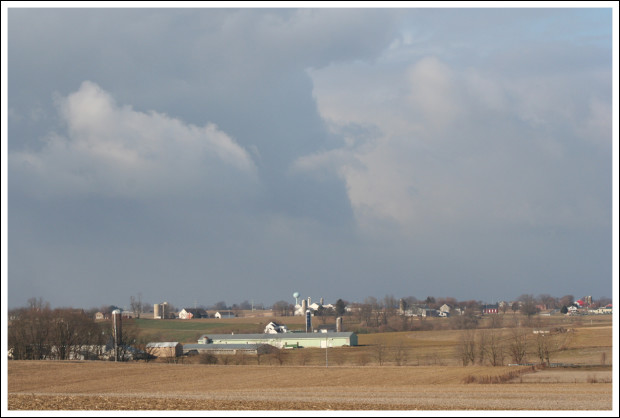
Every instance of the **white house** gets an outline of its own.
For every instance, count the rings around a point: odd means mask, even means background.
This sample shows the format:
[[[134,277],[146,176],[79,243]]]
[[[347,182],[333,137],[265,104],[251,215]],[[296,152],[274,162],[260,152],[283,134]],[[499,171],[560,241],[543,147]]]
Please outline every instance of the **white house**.
[[[284,333],[288,332],[288,328],[284,325],[277,324],[276,322],[270,322],[265,328],[264,333],[267,334],[273,334]]]
[[[179,312],[179,316],[178,314],[179,319],[183,319],[204,318],[208,318],[208,314],[204,309],[198,308],[184,308],[183,310]]]
[[[444,317],[446,317],[450,315],[451,307],[447,304],[443,304],[439,309],[439,316]]]
[[[318,310],[319,309],[321,305],[320,305],[315,302],[308,306],[308,309],[312,310],[313,312]]]

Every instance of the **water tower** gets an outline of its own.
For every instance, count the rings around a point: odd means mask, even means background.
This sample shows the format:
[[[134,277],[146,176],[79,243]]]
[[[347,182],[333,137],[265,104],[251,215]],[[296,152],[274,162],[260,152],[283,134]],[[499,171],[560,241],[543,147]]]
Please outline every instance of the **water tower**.
[[[294,292],[293,295],[294,299],[295,297],[296,303],[296,307],[299,303],[298,302],[299,295],[300,296],[299,292]]]

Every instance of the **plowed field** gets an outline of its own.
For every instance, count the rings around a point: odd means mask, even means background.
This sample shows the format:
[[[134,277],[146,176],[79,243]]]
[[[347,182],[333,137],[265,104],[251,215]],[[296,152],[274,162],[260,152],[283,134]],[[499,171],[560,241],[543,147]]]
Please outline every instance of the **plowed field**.
[[[15,410],[612,410],[611,371],[577,372],[549,381],[549,370],[545,370],[544,383],[536,382],[536,373],[523,367],[524,374],[500,384],[463,383],[499,381],[519,369],[513,367],[383,366],[352,367],[226,366],[175,364],[91,362],[9,361],[8,366],[8,410]]]

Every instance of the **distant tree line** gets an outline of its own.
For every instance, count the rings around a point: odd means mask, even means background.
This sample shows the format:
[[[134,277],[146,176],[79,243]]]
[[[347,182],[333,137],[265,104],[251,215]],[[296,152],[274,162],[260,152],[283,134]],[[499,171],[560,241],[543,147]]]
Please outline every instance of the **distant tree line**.
[[[41,299],[30,298],[28,302],[28,307],[16,309],[9,312],[8,343],[8,348],[11,358],[18,360],[31,360],[52,359],[65,360],[73,358],[73,356],[87,347],[105,345],[111,335],[110,324],[96,323],[93,317],[81,309],[65,308],[50,309],[49,303],[45,302]]]

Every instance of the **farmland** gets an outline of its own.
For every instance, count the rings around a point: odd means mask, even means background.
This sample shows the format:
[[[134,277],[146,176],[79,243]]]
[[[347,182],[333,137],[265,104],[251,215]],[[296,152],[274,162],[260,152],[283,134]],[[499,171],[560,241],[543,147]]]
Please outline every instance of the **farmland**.
[[[402,410],[425,409],[430,410],[507,409],[516,410],[539,409],[572,409],[611,410],[612,388],[609,371],[599,371],[608,378],[590,384],[584,380],[566,383],[527,383],[516,377],[514,382],[502,384],[463,383],[466,377],[486,378],[516,372],[513,368],[426,366],[415,367],[377,366],[360,367],[244,366],[221,366],[135,363],[14,361],[9,363],[9,409],[272,409],[276,410],[297,409]],[[592,375],[593,370],[577,374]]]
[[[284,350],[263,356],[221,356],[216,364],[201,364],[199,356],[162,360],[121,363],[98,361],[8,361],[8,410],[592,410],[607,411],[612,409],[612,317],[596,317],[586,319],[546,318],[527,330],[527,361],[536,362],[536,339],[531,329],[563,326],[571,330],[553,337],[558,343],[550,358],[552,362],[571,363],[574,368],[540,368],[528,366],[508,366],[510,360],[507,354],[502,366],[490,366],[487,361],[463,366],[456,354],[460,343],[468,330],[439,329],[435,330],[359,334],[359,347]],[[254,332],[271,319],[287,324],[299,318],[236,318],[227,320],[165,321],[143,319],[132,324],[150,339],[195,343],[197,335],[231,329]],[[495,334],[508,345],[514,329],[506,327],[498,329],[477,329],[476,336]]]

